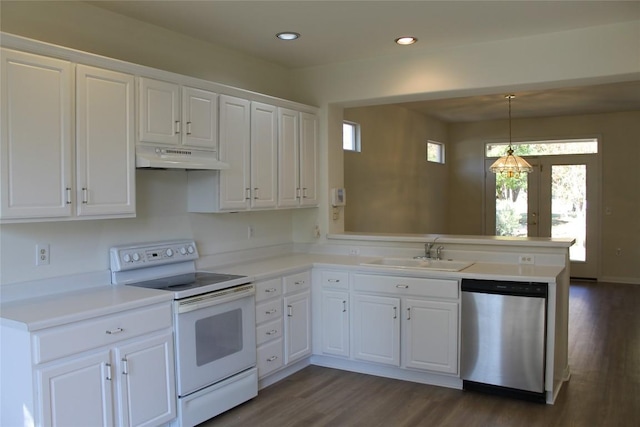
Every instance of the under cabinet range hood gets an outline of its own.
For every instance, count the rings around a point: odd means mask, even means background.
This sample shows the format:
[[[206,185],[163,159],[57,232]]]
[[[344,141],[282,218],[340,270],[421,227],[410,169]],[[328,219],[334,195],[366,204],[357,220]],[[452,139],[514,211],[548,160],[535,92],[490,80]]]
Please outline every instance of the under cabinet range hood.
[[[209,170],[220,170],[229,169],[230,166],[226,163],[219,161],[215,151],[201,150],[172,146],[136,145],[136,168],[161,169]]]

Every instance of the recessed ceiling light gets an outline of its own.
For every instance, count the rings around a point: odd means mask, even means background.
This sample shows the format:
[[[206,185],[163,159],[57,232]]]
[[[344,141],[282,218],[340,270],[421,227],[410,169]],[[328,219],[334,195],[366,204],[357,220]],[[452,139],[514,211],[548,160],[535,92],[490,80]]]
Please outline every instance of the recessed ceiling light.
[[[277,38],[283,40],[295,40],[299,38],[301,34],[294,32],[289,31],[285,32],[281,32],[277,34],[276,35]]]
[[[395,39],[396,44],[401,45],[410,45],[415,43],[419,40],[415,37],[409,36],[406,36]]]

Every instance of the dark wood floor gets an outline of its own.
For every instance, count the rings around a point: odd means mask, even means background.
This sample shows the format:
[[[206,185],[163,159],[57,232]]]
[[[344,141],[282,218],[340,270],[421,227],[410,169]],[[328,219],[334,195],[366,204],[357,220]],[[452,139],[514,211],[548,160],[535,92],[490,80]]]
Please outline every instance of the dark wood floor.
[[[564,385],[555,405],[545,405],[438,387],[430,386],[313,366],[308,367],[280,382],[261,390],[258,397],[201,425],[206,427],[293,426],[478,426],[640,426],[640,286],[634,285],[595,283],[572,283],[570,295],[569,354],[572,373],[570,381]]]

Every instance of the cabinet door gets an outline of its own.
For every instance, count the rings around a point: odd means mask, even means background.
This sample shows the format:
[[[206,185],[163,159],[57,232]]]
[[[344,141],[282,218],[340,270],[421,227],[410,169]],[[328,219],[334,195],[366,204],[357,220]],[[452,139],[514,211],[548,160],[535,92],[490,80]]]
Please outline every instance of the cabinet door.
[[[134,76],[81,65],[76,67],[76,112],[77,212],[80,216],[93,215],[135,214],[135,153],[134,130]]]
[[[176,84],[156,80],[147,78],[139,78],[140,98],[140,103],[139,138],[141,142],[161,143],[175,145],[179,144],[181,139],[180,96],[180,87]]]
[[[316,115],[305,113],[300,113],[300,171],[301,205],[317,205],[318,201],[318,120]]]
[[[251,206],[257,208],[271,208],[276,207],[277,187],[277,109],[273,106],[252,101],[251,106]]]
[[[161,424],[176,417],[174,361],[173,356],[173,340],[171,332],[161,335],[139,341],[116,349],[116,358],[118,362],[118,373],[121,379],[121,386],[119,392],[120,421],[122,426],[153,426]]]
[[[415,299],[406,299],[403,312],[404,331],[403,342],[403,352],[404,366],[414,368],[454,374],[458,372],[458,304],[451,302],[438,302]]]
[[[217,151],[218,141],[218,95],[209,91],[187,87],[183,87],[182,92],[183,106],[182,110],[184,126],[184,145],[192,147],[203,148]]]
[[[250,120],[251,116],[250,101],[221,94],[220,99],[220,123],[220,140],[219,157],[221,161],[230,165],[229,169],[220,171],[219,194],[219,207],[223,210],[247,210],[251,191],[250,184]]]
[[[71,128],[71,66],[69,62],[5,49],[1,49],[1,89],[1,109],[0,191],[1,195],[0,216],[5,219],[71,216],[72,191],[71,180],[72,165]]]
[[[279,131],[278,138],[278,206],[285,207],[293,207],[298,206],[300,196],[299,173],[299,113],[293,110],[278,108],[278,127]]]
[[[349,296],[348,292],[322,291],[322,353],[347,357],[349,357]]]
[[[284,298],[284,304],[286,316],[285,319],[285,365],[311,353],[311,305],[310,292],[306,291],[301,293],[290,296]]]
[[[110,360],[110,353],[106,351],[91,356],[74,359],[71,361],[38,370],[37,374],[42,400],[42,417],[40,425],[53,426],[114,426],[113,414],[112,391],[115,372]]]
[[[354,323],[353,327],[354,347],[354,355],[356,359],[396,366],[400,366],[400,302],[399,298],[376,296],[357,293],[354,297]]]

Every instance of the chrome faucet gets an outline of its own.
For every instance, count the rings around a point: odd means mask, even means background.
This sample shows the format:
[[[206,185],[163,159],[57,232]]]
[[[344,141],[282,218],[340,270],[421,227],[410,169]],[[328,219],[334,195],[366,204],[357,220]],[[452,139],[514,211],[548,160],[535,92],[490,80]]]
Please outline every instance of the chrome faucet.
[[[431,250],[435,243],[435,241],[432,243],[425,243],[425,256],[423,256],[427,259],[431,259]]]
[[[438,246],[436,250],[436,260],[441,260],[441,253],[444,248],[443,246]]]

